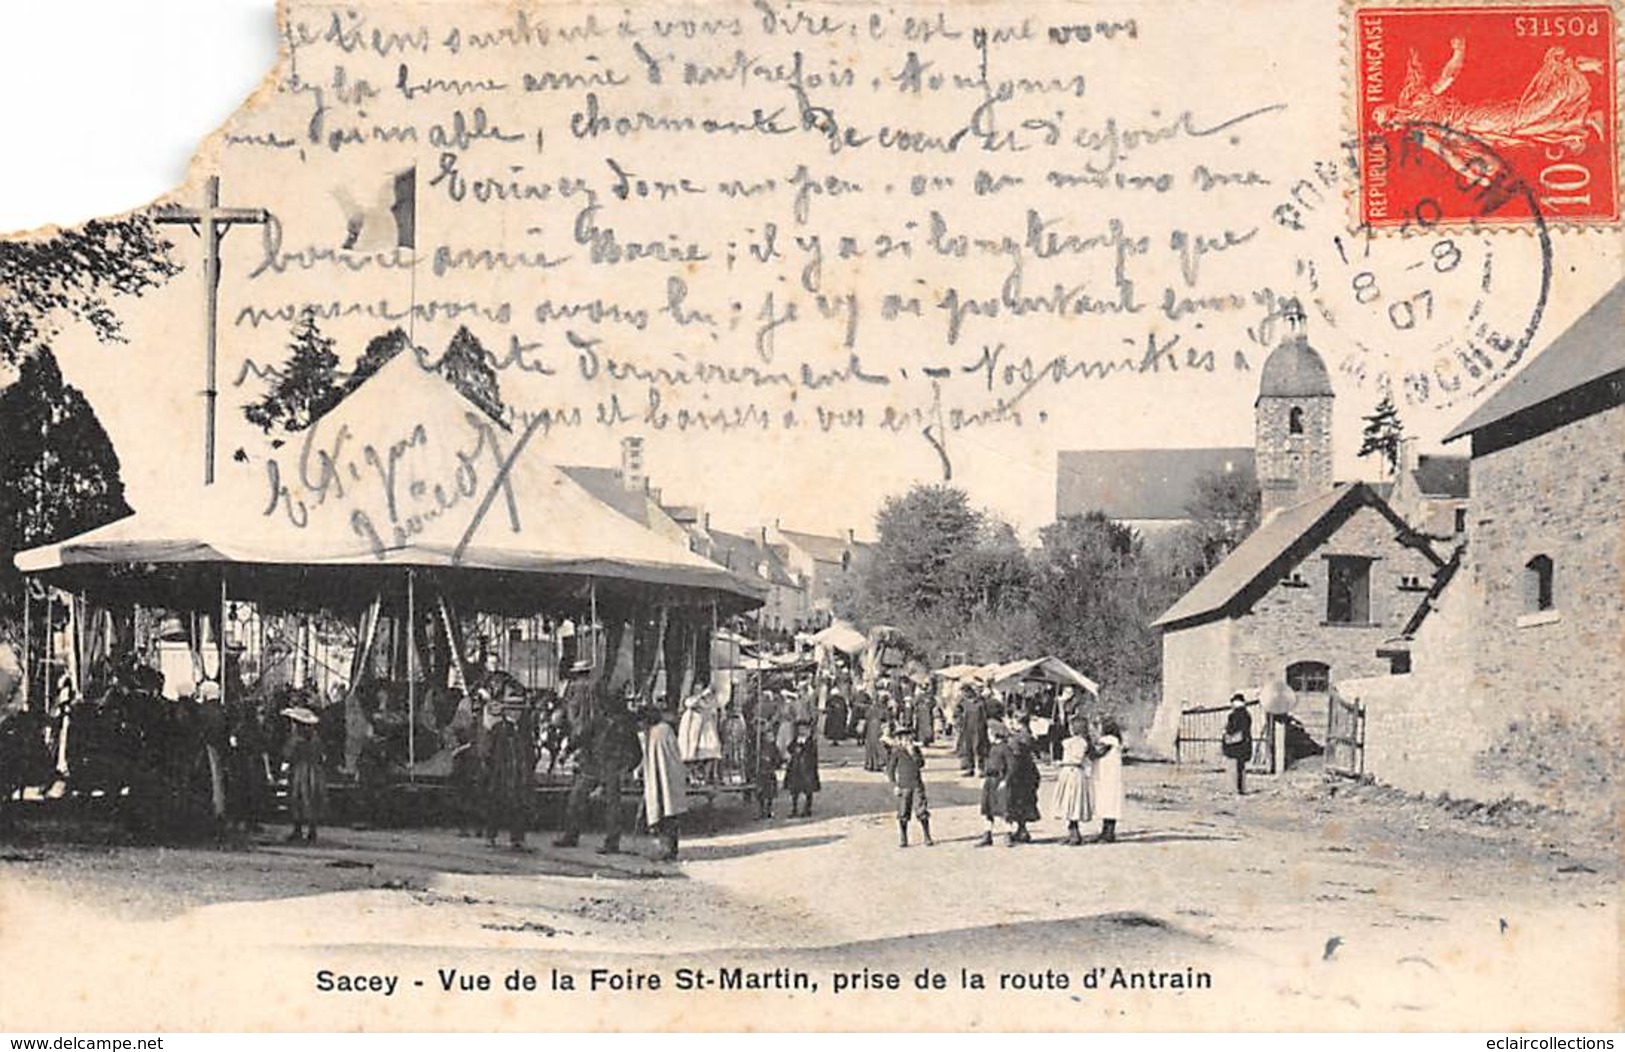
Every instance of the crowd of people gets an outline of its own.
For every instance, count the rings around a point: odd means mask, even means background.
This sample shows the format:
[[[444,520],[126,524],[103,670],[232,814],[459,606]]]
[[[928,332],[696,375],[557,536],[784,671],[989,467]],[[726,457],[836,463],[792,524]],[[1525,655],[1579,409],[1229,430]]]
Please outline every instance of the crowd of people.
[[[1030,826],[1040,819],[1040,760],[1054,761],[1056,774],[1047,810],[1067,828],[1065,844],[1083,844],[1083,825],[1101,820],[1095,842],[1113,842],[1122,802],[1122,733],[1111,720],[1098,718],[1072,689],[996,692],[985,685],[889,671],[872,677],[842,665],[762,677],[718,691],[705,682],[668,709],[628,685],[615,692],[584,662],[567,669],[559,691],[530,689],[489,661],[463,690],[374,681],[326,692],[290,686],[256,692],[235,681],[224,699],[218,683],[202,681],[179,703],[167,698],[159,671],[128,659],[107,671],[101,691],[65,706],[55,725],[28,731],[67,761],[34,766],[71,770],[75,789],[96,785],[128,798],[148,827],[173,826],[152,816],[200,818],[220,831],[260,832],[283,798],[291,843],[312,843],[331,819],[330,785],[347,788],[349,821],[360,826],[386,819],[390,787],[409,769],[444,778],[444,800],[459,832],[522,851],[538,819],[537,783],[568,776],[561,830],[553,844],[573,848],[596,815],[603,832],[599,853],[621,853],[627,825],[622,789],[642,774],[641,823],[659,838],[661,858],[677,857],[680,823],[691,789],[725,786],[752,793],[759,818],[773,818],[780,796],[788,796],[790,817],[810,817],[821,789],[820,738],[831,746],[861,743],[863,768],[883,777],[894,793],[900,846],[908,847],[914,822],[924,845],[934,845],[926,749],[950,739],[960,777],[980,781],[981,846],[1030,844]],[[14,718],[0,746],[33,723]]]

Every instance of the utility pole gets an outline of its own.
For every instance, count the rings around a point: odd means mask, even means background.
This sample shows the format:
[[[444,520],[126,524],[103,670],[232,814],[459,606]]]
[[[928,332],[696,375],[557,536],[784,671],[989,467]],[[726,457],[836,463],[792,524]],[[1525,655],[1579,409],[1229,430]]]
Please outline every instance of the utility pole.
[[[266,224],[271,216],[265,209],[222,208],[219,203],[219,176],[212,175],[206,180],[204,206],[195,209],[182,206],[168,206],[159,210],[155,220],[160,223],[188,225],[204,242],[205,326],[206,351],[205,378],[204,485],[211,485],[214,479],[217,385],[217,342],[218,290],[220,275],[220,239],[235,224]]]

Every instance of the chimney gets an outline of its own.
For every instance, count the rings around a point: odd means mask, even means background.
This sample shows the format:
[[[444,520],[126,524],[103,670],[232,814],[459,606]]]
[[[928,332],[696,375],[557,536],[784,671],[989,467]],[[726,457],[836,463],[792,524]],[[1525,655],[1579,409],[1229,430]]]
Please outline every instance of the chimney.
[[[662,497],[662,490],[657,487],[649,487],[648,492],[650,498],[654,504],[659,505]]]
[[[758,535],[758,540],[761,547],[765,549],[768,547],[768,527],[764,526],[759,526],[757,531]]]
[[[710,515],[708,511],[702,510],[700,516],[701,529],[706,533],[710,533]]]
[[[848,546],[855,546],[856,542],[855,537],[855,530],[849,527],[846,531],[846,538]]]
[[[626,436],[621,441],[621,475],[624,488],[632,492],[643,492],[647,490],[648,479],[644,469],[643,450],[643,438],[639,436]]]

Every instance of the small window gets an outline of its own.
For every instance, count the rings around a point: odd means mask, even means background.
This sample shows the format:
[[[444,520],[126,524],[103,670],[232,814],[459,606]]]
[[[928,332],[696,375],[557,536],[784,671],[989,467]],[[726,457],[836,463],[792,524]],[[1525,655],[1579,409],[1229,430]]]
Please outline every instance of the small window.
[[[1333,556],[1328,558],[1327,622],[1331,624],[1370,624],[1370,559],[1361,557]]]
[[[1457,508],[1454,513],[1455,533],[1460,534],[1465,533],[1467,525],[1467,508]]]
[[[1311,661],[1301,661],[1288,666],[1285,677],[1288,686],[1297,693],[1326,693],[1329,689],[1329,667],[1326,663]]]
[[[1537,613],[1554,609],[1554,565],[1550,557],[1545,555],[1537,555],[1526,564],[1524,575],[1524,613]]]
[[[1303,408],[1296,406],[1292,406],[1289,411],[1289,433],[1294,434],[1304,434],[1303,412]]]

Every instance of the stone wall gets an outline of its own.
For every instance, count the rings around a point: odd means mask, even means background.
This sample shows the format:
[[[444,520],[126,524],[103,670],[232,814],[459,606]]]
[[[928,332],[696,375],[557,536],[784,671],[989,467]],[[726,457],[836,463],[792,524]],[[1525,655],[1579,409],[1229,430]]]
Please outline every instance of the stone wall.
[[[1234,689],[1226,687],[1230,678],[1230,649],[1233,623],[1227,619],[1162,633],[1162,700],[1144,745],[1155,755],[1173,757],[1180,712],[1185,708],[1223,704]]]
[[[1331,489],[1333,484],[1332,440],[1333,399],[1330,395],[1296,398],[1266,397],[1259,398],[1255,420],[1255,447],[1256,471],[1262,491],[1262,512],[1266,517],[1274,511],[1301,502]],[[1302,409],[1303,432],[1298,434],[1290,433],[1290,415],[1293,408]]]
[[[1480,690],[1494,709],[1511,719],[1532,705],[1551,708],[1615,706],[1616,719],[1620,685],[1625,679],[1625,514],[1625,407],[1616,407],[1472,461],[1474,501],[1471,518],[1467,567],[1481,600],[1477,615],[1476,678]],[[1554,560],[1554,609],[1541,613],[1525,612],[1524,575],[1528,560],[1542,553]]]
[[[1429,583],[1436,567],[1424,554],[1398,543],[1394,524],[1374,508],[1361,507],[1342,527],[1286,574],[1296,572],[1302,583],[1276,585],[1237,621],[1227,682],[1249,688],[1283,677],[1288,666],[1304,660],[1328,664],[1331,683],[1386,674],[1390,663],[1376,654],[1383,642],[1399,634],[1426,594],[1401,585],[1406,577]],[[1374,555],[1370,580],[1370,622],[1362,625],[1327,624],[1328,555]],[[1319,741],[1326,721],[1324,695],[1306,695],[1296,714]]]

